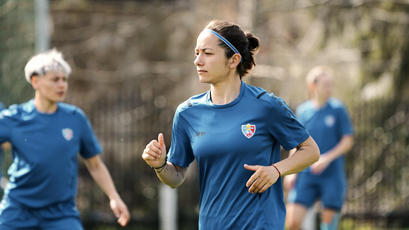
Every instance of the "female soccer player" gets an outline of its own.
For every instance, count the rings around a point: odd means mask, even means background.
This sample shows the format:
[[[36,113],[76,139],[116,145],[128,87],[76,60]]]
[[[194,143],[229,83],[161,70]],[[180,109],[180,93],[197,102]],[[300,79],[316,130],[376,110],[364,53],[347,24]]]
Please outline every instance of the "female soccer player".
[[[239,26],[223,21],[211,21],[198,37],[195,51],[196,57],[194,61],[200,82],[210,84],[210,90],[200,95],[194,96],[180,105],[175,114],[172,132],[172,143],[167,156],[163,134],[159,134],[158,140],[152,140],[146,147],[142,155],[147,164],[153,168],[161,181],[174,188],[183,183],[186,169],[195,158],[198,162],[200,183],[200,205],[199,230],[228,229],[284,229],[285,209],[280,176],[300,171],[317,160],[320,153],[315,143],[282,100],[260,88],[246,84],[241,80],[255,64],[253,56],[259,46],[259,40],[253,34],[243,32]],[[287,159],[280,160],[280,144],[287,149],[297,148],[297,152]]]
[[[344,168],[344,159],[343,155],[350,150],[353,144],[353,128],[346,109],[340,101],[331,97],[332,93],[333,85],[332,71],[327,67],[323,66],[317,66],[311,70],[307,76],[307,84],[310,95],[310,99],[299,106],[296,112],[299,119],[305,126],[319,146],[321,154],[319,160],[310,167],[297,175],[291,175],[285,178],[285,186],[288,188],[295,187],[289,193],[287,210],[288,208],[287,225],[292,230],[299,230],[308,208],[312,206],[316,200],[320,200],[323,207],[321,222],[321,230],[336,230],[338,225],[339,215],[346,193],[346,178]]]
[[[110,200],[110,205],[120,225],[125,226],[129,219],[129,212],[116,190],[110,175],[99,155],[102,149],[84,113],[77,107],[63,103],[68,87],[67,79],[71,71],[70,66],[63,58],[61,53],[55,50],[51,50],[32,57],[25,66],[25,77],[35,91],[34,99],[20,105],[11,106],[0,114],[0,143],[6,141],[11,142],[13,153],[13,162],[9,170],[9,182],[6,187],[4,195],[0,205],[0,229],[4,230],[29,229],[40,229],[79,230],[83,229],[75,203],[75,197],[77,189],[77,175],[78,167],[77,158],[78,152],[85,160],[85,164],[93,178],[107,195]]]

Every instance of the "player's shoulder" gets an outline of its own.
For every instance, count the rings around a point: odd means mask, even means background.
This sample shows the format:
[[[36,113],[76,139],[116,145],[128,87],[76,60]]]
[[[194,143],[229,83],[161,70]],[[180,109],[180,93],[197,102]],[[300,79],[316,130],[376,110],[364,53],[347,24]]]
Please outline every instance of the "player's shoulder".
[[[310,100],[308,100],[301,103],[301,104],[297,106],[296,111],[297,114],[301,114],[307,111],[309,111],[313,109],[314,109],[313,102]]]
[[[85,117],[85,114],[83,110],[76,106],[71,104],[61,102],[59,103],[58,104],[58,108],[60,111],[61,112],[67,115],[77,116],[84,117]]]
[[[336,109],[344,109],[345,107],[344,103],[338,99],[334,98],[330,98],[329,100],[328,98],[328,104],[331,108]]]
[[[280,107],[284,105],[286,105],[285,101],[281,98],[277,96],[272,92],[269,92],[262,88],[255,86],[246,84],[247,92],[247,96],[256,99],[256,103],[260,102],[260,105],[266,106],[271,108],[275,108]]]
[[[205,93],[198,94],[191,97],[180,104],[178,106],[176,111],[179,113],[181,113],[187,111],[205,104],[208,96],[208,92],[203,92]]]
[[[1,111],[0,112],[0,119],[8,119],[14,121],[16,121],[23,120],[35,113],[34,101],[32,99],[28,101],[21,104],[13,104],[6,108]]]
[[[33,100],[31,100],[21,104],[13,104],[11,105],[7,108],[3,109],[0,113],[2,117],[6,117],[15,118],[22,116],[22,115],[31,113],[36,110],[35,109]]]
[[[1,110],[0,113],[0,119],[6,118],[10,118],[18,116],[21,111],[20,105],[12,105],[7,108]]]
[[[271,99],[275,97],[276,96],[272,93],[267,92],[265,89],[256,86],[243,83],[246,91],[246,97],[259,100],[261,102],[271,102]]]
[[[261,99],[264,100],[266,95],[268,95],[268,92],[264,89],[263,88],[248,84],[243,82],[244,83],[242,83],[246,91],[246,95],[249,97],[253,97],[257,99]]]

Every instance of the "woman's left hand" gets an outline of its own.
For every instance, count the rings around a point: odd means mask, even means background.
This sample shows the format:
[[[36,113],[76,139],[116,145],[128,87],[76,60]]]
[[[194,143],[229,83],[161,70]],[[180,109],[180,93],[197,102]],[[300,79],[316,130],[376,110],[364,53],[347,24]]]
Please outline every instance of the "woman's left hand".
[[[110,200],[110,206],[113,212],[117,219],[117,221],[122,227],[126,226],[130,218],[130,214],[127,207],[121,198],[117,197],[115,198]]]
[[[244,168],[248,170],[256,172],[249,178],[249,179],[246,183],[246,187],[249,187],[248,191],[251,193],[262,193],[265,191],[278,180],[279,176],[279,174],[276,169],[272,166],[250,165],[244,164]]]

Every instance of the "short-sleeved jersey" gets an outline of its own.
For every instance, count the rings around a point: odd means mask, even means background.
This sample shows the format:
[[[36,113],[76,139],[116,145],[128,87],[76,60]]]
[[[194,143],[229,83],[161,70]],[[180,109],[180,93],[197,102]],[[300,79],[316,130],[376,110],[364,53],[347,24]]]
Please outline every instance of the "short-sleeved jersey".
[[[254,172],[246,170],[243,166],[244,164],[265,166],[270,165],[280,160],[280,145],[287,149],[294,148],[307,139],[309,135],[305,129],[297,120],[283,100],[271,94],[267,94],[263,89],[248,85],[242,82],[239,96],[229,104],[221,105],[216,105],[211,102],[210,91],[191,98],[180,105],[175,114],[172,132],[172,141],[168,156],[170,162],[181,167],[187,167],[195,158],[198,162],[200,190],[200,207],[199,230],[228,229],[250,229],[254,230],[267,229],[284,229],[285,209],[283,200],[282,183],[280,179],[262,194],[251,194],[246,187],[246,182]]]
[[[0,113],[0,142],[9,141],[12,145],[13,161],[8,171],[9,177],[9,182],[5,190],[5,196],[12,201],[29,208],[41,208],[63,202],[67,203],[75,199],[77,188],[77,160],[79,152],[85,158],[89,158],[102,152],[102,149],[92,130],[90,123],[82,111],[78,107],[63,103],[58,103],[57,111],[51,114],[37,112],[32,99],[24,104],[11,106]]]
[[[296,114],[299,120],[309,132],[319,147],[321,154],[324,154],[336,146],[344,135],[353,135],[353,127],[347,111],[342,102],[334,98],[330,98],[324,106],[317,109],[311,100],[305,102],[297,107]],[[321,174],[323,176],[334,173],[339,174],[344,172],[344,157],[342,156],[333,161]],[[304,172],[311,172],[307,168]]]

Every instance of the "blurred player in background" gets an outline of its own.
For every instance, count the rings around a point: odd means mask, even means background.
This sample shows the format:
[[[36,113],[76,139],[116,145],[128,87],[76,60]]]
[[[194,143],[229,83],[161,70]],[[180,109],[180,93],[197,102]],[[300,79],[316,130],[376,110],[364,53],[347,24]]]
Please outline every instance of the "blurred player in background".
[[[347,111],[344,105],[338,100],[331,97],[333,89],[333,79],[332,72],[328,67],[322,66],[317,66],[309,72],[306,79],[310,97],[310,99],[299,106],[296,111],[297,117],[306,128],[317,143],[320,149],[321,154],[319,160],[307,169],[295,175],[286,176],[284,180],[286,189],[293,189],[288,193],[287,218],[287,227],[291,230],[296,230],[301,229],[302,222],[308,210],[317,200],[321,201],[322,208],[321,219],[321,230],[333,230],[337,229],[340,213],[345,198],[347,185],[344,164],[344,154],[350,150],[353,144],[353,128]]]
[[[283,100],[259,88],[244,83],[242,79],[255,65],[253,56],[259,47],[259,39],[249,32],[245,32],[237,25],[222,21],[211,21],[198,36],[195,51],[196,57],[194,61],[200,82],[210,84],[210,90],[200,95],[194,96],[180,105],[175,114],[172,132],[172,142],[167,156],[163,135],[159,133],[158,140],[152,140],[145,148],[142,157],[155,171],[160,180],[171,187],[177,187],[183,183],[186,169],[193,160],[197,160],[199,170],[200,198],[199,230],[230,229],[283,229],[285,216],[281,176],[300,171],[317,160],[319,155],[318,147],[302,125],[296,119]],[[280,160],[280,145],[287,149],[298,148],[290,158]]]
[[[110,199],[110,205],[120,225],[125,226],[130,216],[127,208],[117,192],[110,175],[100,156],[102,149],[85,114],[77,107],[62,102],[66,96],[68,85],[67,79],[72,69],[63,58],[61,53],[55,50],[51,50],[37,55],[31,58],[25,67],[25,78],[32,86],[35,92],[34,99],[20,105],[13,105],[0,113],[0,142],[8,141],[12,144],[13,162],[9,169],[9,182],[6,187],[4,195],[0,205],[0,229],[4,230],[13,229],[41,229],[78,230],[83,229],[75,202],[75,198],[77,190],[78,152],[85,161],[86,166],[93,178]]]

